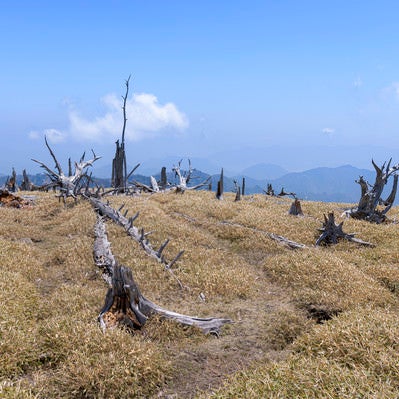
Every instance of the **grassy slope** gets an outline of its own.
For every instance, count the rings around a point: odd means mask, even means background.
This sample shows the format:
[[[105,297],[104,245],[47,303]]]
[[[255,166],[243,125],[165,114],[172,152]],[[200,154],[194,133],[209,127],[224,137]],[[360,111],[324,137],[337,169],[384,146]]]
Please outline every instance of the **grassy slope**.
[[[187,288],[183,291],[162,267],[149,257],[116,226],[108,223],[109,236],[114,253],[120,262],[131,267],[144,295],[168,309],[193,315],[231,317],[236,323],[225,327],[220,338],[206,337],[196,330],[156,319],[151,320],[142,331],[133,336],[119,330],[101,332],[95,319],[103,303],[106,289],[92,260],[94,213],[85,201],[65,208],[50,194],[39,194],[33,209],[0,209],[0,397],[84,397],[99,398],[166,397],[172,394],[185,398],[197,396],[206,398],[267,397],[275,398],[310,397],[396,397],[399,389],[398,350],[399,339],[398,310],[399,274],[397,244],[399,234],[397,225],[375,225],[353,220],[345,220],[344,231],[358,233],[359,238],[376,243],[376,248],[364,248],[351,243],[342,243],[332,248],[310,248],[299,251],[292,251],[271,240],[264,232],[273,232],[312,247],[324,213],[335,209],[338,216],[343,205],[327,203],[301,203],[306,217],[288,216],[289,200],[253,196],[234,204],[232,194],[219,203],[210,192],[189,192],[183,195],[161,194],[152,196],[110,198],[115,208],[125,203],[131,214],[140,211],[136,224],[154,232],[149,238],[156,248],[168,237],[172,240],[165,252],[170,260],[182,248],[186,252],[175,268],[175,273]],[[333,318],[320,325],[311,317],[315,310]],[[396,207],[389,213],[392,218],[398,217],[399,211]],[[206,297],[205,303],[198,298],[202,292]]]

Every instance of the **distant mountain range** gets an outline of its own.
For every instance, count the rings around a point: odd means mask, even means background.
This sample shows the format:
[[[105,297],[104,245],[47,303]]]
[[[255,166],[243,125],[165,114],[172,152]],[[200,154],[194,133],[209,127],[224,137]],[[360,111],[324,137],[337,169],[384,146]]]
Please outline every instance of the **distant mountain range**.
[[[269,164],[259,164],[243,170],[241,174],[233,176],[228,176],[225,170],[224,177],[224,192],[234,191],[234,179],[241,186],[243,177],[245,177],[246,194],[262,193],[267,188],[267,184],[271,183],[277,195],[283,187],[286,192],[294,192],[299,199],[328,202],[339,202],[356,203],[360,197],[360,186],[354,182],[361,176],[373,184],[375,177],[375,172],[367,169],[361,169],[348,165],[332,168],[325,167],[315,168],[301,172],[289,173],[277,165]],[[195,185],[211,176],[212,189],[215,191],[221,172],[211,174],[195,169],[193,173],[194,178],[191,184]],[[43,173],[29,176],[32,182],[39,185],[46,181],[46,177]],[[134,174],[130,180],[135,180],[146,184],[150,183],[149,175]],[[110,178],[97,178],[98,184],[105,186],[110,186]],[[7,175],[0,175],[0,186],[4,184],[7,179]],[[168,176],[169,181],[173,181],[175,177],[173,173],[169,171]],[[392,185],[388,183],[387,192],[391,189]],[[22,176],[18,176],[16,181],[22,181]],[[152,175],[159,180],[159,173]],[[95,167],[92,175],[96,175]]]

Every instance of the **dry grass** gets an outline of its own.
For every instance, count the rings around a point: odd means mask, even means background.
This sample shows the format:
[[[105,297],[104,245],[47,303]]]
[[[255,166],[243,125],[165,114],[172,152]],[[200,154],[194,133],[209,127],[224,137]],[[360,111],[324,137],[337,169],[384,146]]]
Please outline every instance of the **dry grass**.
[[[345,220],[344,230],[376,244],[376,248],[361,248],[352,243],[342,243],[332,248],[313,248],[325,212],[334,211],[338,220],[344,204],[302,203],[304,218],[287,215],[291,200],[251,196],[235,204],[233,194],[227,194],[224,201],[217,201],[210,192],[188,192],[183,195],[167,193],[150,196],[109,198],[115,208],[125,203],[131,215],[140,211],[137,225],[152,233],[149,237],[155,248],[170,238],[165,254],[169,260],[184,248],[185,254],[174,266],[174,272],[186,287],[183,291],[170,276],[117,226],[108,222],[108,231],[114,254],[120,262],[130,266],[144,295],[160,305],[175,311],[192,315],[230,317],[236,323],[225,327],[219,339],[204,336],[194,328],[184,328],[173,322],[152,318],[142,331],[132,335],[120,330],[101,332],[96,320],[104,300],[106,289],[92,261],[94,212],[85,201],[63,207],[51,194],[38,193],[35,207],[23,209],[0,209],[0,396],[8,398],[58,397],[73,398],[192,397],[234,398],[238,397],[305,398],[397,397],[399,387],[397,354],[399,273],[398,232],[396,224],[372,225],[361,221]],[[307,245],[308,249],[292,251],[270,239],[267,233],[274,233]],[[391,209],[391,218],[399,218],[399,208]],[[200,294],[205,295],[205,302],[199,299]]]

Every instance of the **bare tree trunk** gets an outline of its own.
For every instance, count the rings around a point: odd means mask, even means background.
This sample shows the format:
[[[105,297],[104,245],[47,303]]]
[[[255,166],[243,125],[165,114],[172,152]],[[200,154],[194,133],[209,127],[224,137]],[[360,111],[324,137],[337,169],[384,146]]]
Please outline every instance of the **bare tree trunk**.
[[[161,172],[160,188],[161,190],[165,190],[167,187],[167,180],[166,167],[162,167]]]
[[[221,170],[220,178],[217,184],[217,188],[216,197],[218,200],[223,200],[224,186],[224,182],[223,167]]]
[[[20,187],[22,191],[31,191],[33,186],[33,184],[31,183],[29,178],[25,169],[23,171],[23,180]]]
[[[9,192],[17,192],[18,190],[17,178],[16,173],[14,168],[13,167],[11,176],[8,180],[6,186]]]
[[[118,139],[116,142],[116,149],[115,156],[113,160],[112,179],[112,186],[120,192],[125,192],[127,188],[127,166],[125,148],[125,135],[127,119],[126,114],[126,104],[129,91],[129,87],[130,75],[125,83],[126,87],[126,91],[123,97],[123,123],[121,143],[120,144]]]
[[[235,198],[235,202],[240,201],[241,199],[241,189],[236,180],[234,180],[236,194]]]

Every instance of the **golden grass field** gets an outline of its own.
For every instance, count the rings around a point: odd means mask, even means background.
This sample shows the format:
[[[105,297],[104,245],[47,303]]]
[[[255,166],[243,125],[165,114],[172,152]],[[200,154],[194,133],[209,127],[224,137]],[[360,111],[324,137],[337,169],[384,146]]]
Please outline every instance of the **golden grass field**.
[[[167,239],[172,240],[164,252],[170,260],[181,250],[186,250],[183,256],[174,266],[174,273],[186,287],[183,291],[171,276],[118,226],[107,221],[108,233],[114,255],[120,263],[131,267],[136,281],[147,298],[170,310],[195,316],[232,318],[235,324],[223,326],[221,337],[205,336],[199,330],[156,318],[150,320],[141,331],[132,334],[120,329],[101,331],[96,319],[103,305],[107,288],[94,264],[92,256],[96,215],[88,202],[82,199],[75,205],[72,199],[65,206],[51,193],[36,193],[34,206],[22,209],[0,208],[0,398],[356,398],[397,398],[399,394],[399,254],[398,249],[399,225],[394,223],[380,225],[349,219],[344,222],[344,231],[375,244],[374,248],[362,247],[350,242],[342,242],[333,247],[313,247],[325,213],[334,211],[338,222],[346,204],[302,202],[303,218],[287,215],[292,200],[259,195],[247,196],[240,202],[234,202],[234,194],[225,194],[224,201],[217,201],[213,193],[202,191],[177,195],[171,192],[152,195],[108,197],[111,205],[117,208],[124,203],[131,216],[139,210],[140,215],[134,224],[154,233],[148,238],[156,249]],[[309,246],[301,250],[291,250],[271,239],[267,233],[274,233]],[[399,208],[393,208],[388,215],[394,222],[399,216]]]

